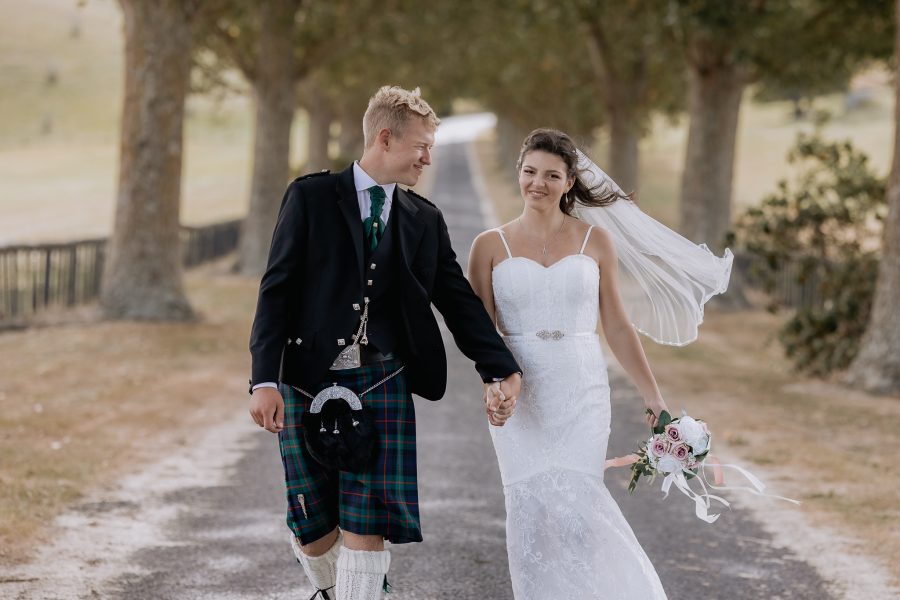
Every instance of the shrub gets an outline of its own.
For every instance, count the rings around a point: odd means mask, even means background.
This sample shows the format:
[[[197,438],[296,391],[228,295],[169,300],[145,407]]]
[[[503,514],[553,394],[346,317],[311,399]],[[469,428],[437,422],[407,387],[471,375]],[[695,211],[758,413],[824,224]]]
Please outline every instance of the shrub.
[[[796,368],[820,376],[847,367],[857,352],[860,340],[868,321],[877,274],[882,226],[886,213],[886,180],[873,172],[866,155],[847,142],[827,142],[818,129],[811,134],[800,134],[787,160],[800,169],[795,182],[780,181],[777,190],[738,219],[731,241],[756,258],[751,274],[770,294],[772,312],[786,307],[785,296],[774,294],[777,281],[787,273],[793,273],[793,285],[813,287],[812,297],[798,307],[779,332],[779,339]]]

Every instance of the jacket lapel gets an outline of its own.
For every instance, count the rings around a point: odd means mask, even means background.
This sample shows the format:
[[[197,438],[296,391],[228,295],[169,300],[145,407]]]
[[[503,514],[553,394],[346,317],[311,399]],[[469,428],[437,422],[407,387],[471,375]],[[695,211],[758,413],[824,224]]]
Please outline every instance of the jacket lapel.
[[[405,191],[398,185],[395,189],[396,201],[392,210],[397,218],[401,257],[405,265],[409,266],[425,230],[425,223],[417,216],[418,208]]]
[[[352,164],[338,175],[337,193],[338,197],[337,203],[347,223],[352,238],[357,261],[358,272],[361,279],[363,275],[363,230],[358,198],[353,175]]]

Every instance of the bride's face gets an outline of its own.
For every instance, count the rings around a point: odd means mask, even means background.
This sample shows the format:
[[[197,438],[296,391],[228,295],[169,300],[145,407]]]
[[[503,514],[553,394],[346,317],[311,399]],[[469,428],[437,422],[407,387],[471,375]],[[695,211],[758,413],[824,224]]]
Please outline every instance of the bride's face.
[[[562,195],[568,191],[574,181],[566,176],[567,171],[566,164],[562,158],[554,154],[539,150],[534,150],[524,155],[519,173],[519,180],[520,192],[526,204],[539,208],[558,205]]]

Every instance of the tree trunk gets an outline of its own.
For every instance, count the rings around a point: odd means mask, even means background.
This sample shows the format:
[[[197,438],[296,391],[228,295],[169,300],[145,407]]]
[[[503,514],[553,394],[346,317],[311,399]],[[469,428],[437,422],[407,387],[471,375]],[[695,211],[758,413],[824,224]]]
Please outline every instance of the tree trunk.
[[[309,116],[308,152],[305,171],[314,172],[331,168],[331,161],[329,157],[329,146],[331,139],[331,125],[334,118],[334,113],[327,98],[313,81],[304,94],[306,98],[306,109]]]
[[[261,276],[265,270],[271,238],[284,190],[289,178],[290,135],[296,104],[294,47],[292,42],[295,2],[288,0],[274,1],[259,3],[261,30],[268,33],[260,36],[256,78],[253,82],[256,111],[253,169],[248,213],[243,224],[239,252],[239,269],[242,274],[254,277]]]
[[[900,76],[895,72],[895,134],[893,162],[887,195],[889,211],[885,224],[882,258],[879,267],[878,280],[869,323],[859,353],[851,365],[846,379],[847,383],[873,393],[888,394],[900,394],[900,313],[895,306],[900,293]],[[895,70],[900,62],[900,0],[896,0],[895,55]]]
[[[635,114],[625,106],[608,104],[608,117],[610,121],[610,139],[608,164],[609,174],[625,193],[637,192],[639,180],[639,148],[640,132],[635,123]]]
[[[340,127],[340,131],[338,139],[339,153],[339,158],[344,162],[348,162],[356,159],[360,157],[364,149],[364,138],[362,124],[361,112],[351,112],[348,110],[344,110],[339,118]]]
[[[594,81],[605,105],[610,135],[607,164],[605,170],[626,194],[637,193],[639,183],[639,144],[641,133],[638,119],[646,101],[648,86],[645,61],[642,56],[633,58],[627,69],[617,68],[614,59],[615,51],[611,47],[605,27],[605,19],[598,15],[584,16],[582,23],[585,28],[585,40],[587,55],[594,73]]]
[[[183,287],[179,216],[182,158],[184,107],[190,72],[191,31],[185,3],[177,0],[146,2],[139,0],[121,0],[124,17],[125,49],[125,88],[121,133],[118,189],[114,229],[110,240],[101,296],[101,309],[108,318],[163,320],[187,319],[193,315]]]
[[[524,141],[529,132],[523,128],[514,120],[498,112],[497,131],[497,161],[502,173],[506,175],[509,182],[518,190],[518,176],[516,170],[516,163]]]
[[[733,172],[740,104],[747,81],[742,68],[728,61],[712,58],[690,66],[688,107],[690,122],[681,187],[680,214],[681,233],[697,243],[705,243],[716,251],[722,250],[726,234],[730,227]]]

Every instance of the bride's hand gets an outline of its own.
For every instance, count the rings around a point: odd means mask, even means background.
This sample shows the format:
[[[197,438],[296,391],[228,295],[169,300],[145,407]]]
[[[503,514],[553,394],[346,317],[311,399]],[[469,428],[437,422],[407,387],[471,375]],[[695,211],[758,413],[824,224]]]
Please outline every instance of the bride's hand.
[[[489,422],[492,426],[503,426],[511,415],[513,411],[502,391],[499,383],[493,383],[491,384],[484,384],[484,393],[483,398],[485,403],[485,407]]]
[[[646,414],[646,418],[648,425],[652,428],[656,426],[658,418],[662,411],[666,411],[669,412],[668,408],[664,400],[661,398],[649,399],[645,398],[644,403],[647,411]]]

